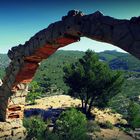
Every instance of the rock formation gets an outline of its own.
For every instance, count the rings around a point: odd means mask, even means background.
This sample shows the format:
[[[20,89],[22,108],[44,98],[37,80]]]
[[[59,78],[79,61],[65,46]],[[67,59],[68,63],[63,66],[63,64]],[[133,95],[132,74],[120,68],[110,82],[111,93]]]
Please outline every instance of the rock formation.
[[[30,83],[39,65],[42,60],[48,58],[52,54],[59,48],[75,42],[79,41],[81,37],[85,36],[91,39],[112,44],[128,52],[136,57],[140,59],[140,17],[134,17],[129,20],[122,20],[113,18],[108,16],[104,16],[103,14],[98,11],[94,13],[89,15],[84,15],[81,11],[70,10],[66,16],[62,17],[62,20],[51,24],[46,28],[42,30],[36,34],[28,41],[24,45],[20,45],[13,47],[9,50],[8,55],[11,60],[10,64],[6,69],[6,74],[3,80],[3,84],[0,88],[0,121],[4,121],[4,123],[15,120],[21,120],[23,117],[25,98],[28,92],[28,83]],[[0,138],[4,136],[1,133],[1,129],[0,128]],[[12,132],[10,131],[7,135]]]
[[[19,140],[17,139],[24,140],[26,137],[26,130],[23,126],[22,121],[21,119],[12,119],[14,120],[10,120],[6,122],[0,122],[0,140]]]

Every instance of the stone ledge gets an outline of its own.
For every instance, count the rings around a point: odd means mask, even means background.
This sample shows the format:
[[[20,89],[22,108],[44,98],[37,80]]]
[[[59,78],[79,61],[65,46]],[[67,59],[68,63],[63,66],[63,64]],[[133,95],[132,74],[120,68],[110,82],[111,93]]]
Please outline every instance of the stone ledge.
[[[0,122],[0,140],[24,140],[26,137],[26,129],[23,127],[22,120],[18,119],[13,119],[15,120],[7,120],[7,122]]]

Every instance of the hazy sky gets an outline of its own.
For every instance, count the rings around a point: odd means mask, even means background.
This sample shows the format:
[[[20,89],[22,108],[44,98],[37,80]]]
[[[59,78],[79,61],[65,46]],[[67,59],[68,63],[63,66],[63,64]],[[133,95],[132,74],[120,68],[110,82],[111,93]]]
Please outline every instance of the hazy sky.
[[[140,16],[140,0],[0,0],[0,53],[6,53],[10,48],[19,44],[22,44],[35,34],[35,33],[44,28],[45,28],[51,23],[61,19],[62,16],[66,14],[69,10],[73,9],[77,9],[82,11],[86,14],[92,13],[98,10],[99,10],[106,15],[112,16],[118,18],[125,19],[123,18],[128,19],[132,17],[133,16]],[[80,50],[84,51],[90,48],[91,48],[96,51],[102,51],[108,49],[115,49],[119,50],[118,48],[107,44],[94,41],[91,40],[86,38],[82,38],[80,42],[76,43],[75,43],[63,49]]]

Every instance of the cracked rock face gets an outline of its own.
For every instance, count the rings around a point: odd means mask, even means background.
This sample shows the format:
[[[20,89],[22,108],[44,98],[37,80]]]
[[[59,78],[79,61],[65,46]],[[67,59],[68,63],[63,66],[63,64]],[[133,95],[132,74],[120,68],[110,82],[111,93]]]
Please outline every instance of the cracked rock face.
[[[39,66],[39,63],[44,59],[46,59],[55,52],[58,48],[63,47],[69,44],[79,41],[81,37],[85,36],[91,39],[112,44],[128,52],[136,57],[140,59],[140,17],[133,17],[129,20],[122,20],[107,16],[103,15],[102,13],[98,11],[92,14],[86,15],[81,12],[82,11],[70,10],[67,15],[62,17],[62,20],[51,24],[46,28],[37,33],[29,40],[24,43],[26,44],[16,46],[11,48],[8,53],[8,57],[12,60],[6,70],[6,74],[3,80],[3,85],[0,80],[0,121],[4,121],[18,119],[23,119],[23,114],[25,102],[25,98],[28,92],[28,83],[31,82],[36,71]]]

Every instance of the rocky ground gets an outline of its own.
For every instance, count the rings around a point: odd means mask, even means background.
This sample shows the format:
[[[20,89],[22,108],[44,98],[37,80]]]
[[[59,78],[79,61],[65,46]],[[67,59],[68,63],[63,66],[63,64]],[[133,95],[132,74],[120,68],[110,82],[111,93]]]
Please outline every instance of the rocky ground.
[[[75,106],[73,107],[77,106],[77,107],[81,105],[81,103],[79,99],[74,99],[67,95],[58,95],[56,96],[46,97],[39,99],[36,100],[36,104],[34,105],[28,105],[28,103],[25,107],[25,116],[40,115],[44,117],[46,119],[50,118],[55,120],[64,109],[70,107]],[[96,108],[95,107],[92,111],[92,112],[95,116],[95,120],[96,120],[99,122],[103,122],[110,121],[113,125],[120,123],[127,124],[127,121],[123,119],[121,115],[116,113],[112,113],[110,109],[100,110]],[[114,129],[101,129],[101,132],[97,132],[96,135],[96,137],[101,137],[106,140],[107,139],[111,140],[115,138],[121,140],[134,140],[133,138],[122,131],[121,131],[116,127],[112,128]]]

